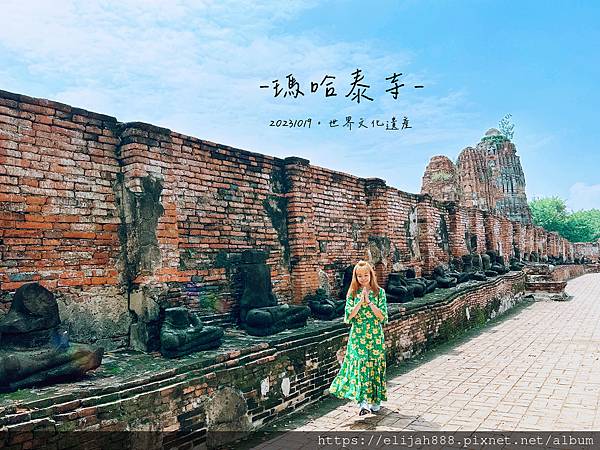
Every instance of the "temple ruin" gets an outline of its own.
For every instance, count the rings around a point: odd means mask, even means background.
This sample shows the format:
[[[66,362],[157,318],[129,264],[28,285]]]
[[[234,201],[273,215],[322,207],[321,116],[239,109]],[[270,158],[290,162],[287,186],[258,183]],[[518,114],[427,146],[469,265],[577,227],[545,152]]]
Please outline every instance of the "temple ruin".
[[[0,432],[10,428],[6,443],[20,430],[29,433],[20,442],[29,445],[38,426],[54,440],[57,433],[74,430],[121,431],[125,430],[174,431],[209,444],[211,431],[248,431],[322,398],[339,367],[338,354],[347,340],[347,327],[339,318],[349,266],[364,258],[374,265],[381,287],[391,286],[400,303],[390,305],[386,336],[387,360],[402,362],[472,326],[479,325],[524,301],[525,275],[521,265],[535,261],[556,262],[552,280],[559,282],[599,268],[585,263],[598,258],[598,243],[575,244],[532,223],[524,192],[525,182],[514,144],[491,129],[477,146],[462,151],[456,164],[441,155],[431,159],[420,194],[404,192],[377,178],[364,178],[312,165],[302,157],[277,158],[195,138],[142,122],[120,123],[116,118],[51,101],[0,91],[0,322],[7,317],[17,290],[41,292],[50,300],[53,322],[32,331],[44,333],[52,352],[76,345],[90,345],[76,355],[79,366],[66,361],[69,377],[100,365],[101,348],[107,351],[100,367],[84,380],[4,397],[0,410]],[[35,315],[38,303],[27,300],[28,310]],[[162,433],[148,438],[182,439]],[[0,373],[16,373],[7,363]],[[9,388],[22,386],[10,378]]]
[[[442,201],[453,201],[466,208],[472,207],[491,212],[526,225],[531,223],[531,216],[525,192],[525,179],[515,145],[496,129],[491,128],[475,147],[468,147],[461,151],[455,164],[445,156],[434,156],[427,167],[423,179],[421,193],[431,195],[434,199]]]

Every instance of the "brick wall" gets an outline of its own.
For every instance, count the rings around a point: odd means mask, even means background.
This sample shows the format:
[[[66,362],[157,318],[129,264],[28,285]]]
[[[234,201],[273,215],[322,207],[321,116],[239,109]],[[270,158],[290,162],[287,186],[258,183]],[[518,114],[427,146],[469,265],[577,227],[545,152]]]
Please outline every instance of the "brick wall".
[[[122,284],[122,265],[118,235],[119,219],[113,186],[121,169],[116,154],[118,141],[116,119],[54,102],[1,92],[0,98],[0,290],[5,293],[13,291],[25,282],[38,281],[57,293],[62,317],[68,323],[71,336],[81,340],[98,340],[109,346],[126,345],[129,319],[126,292]],[[4,300],[1,306],[5,312],[10,301]]]
[[[386,185],[385,180],[361,178],[311,165],[308,160],[292,157],[281,159],[202,140],[141,122],[121,123],[114,118],[54,102],[0,91],[0,315],[8,309],[13,291],[25,282],[38,281],[53,291],[59,300],[62,318],[74,341],[97,342],[108,348],[127,346],[134,329],[139,329],[155,302],[160,306],[185,305],[202,313],[206,320],[227,325],[235,321],[241,289],[239,271],[240,254],[244,249],[257,248],[267,251],[274,292],[280,302],[297,303],[320,286],[338,296],[344,268],[362,258],[373,262],[380,282],[384,287],[389,273],[412,265],[419,275],[466,253],[474,242],[479,252],[500,247],[510,254],[515,227],[511,222],[475,208],[458,208],[455,203],[434,201],[430,196],[407,193]],[[547,251],[548,232],[527,226],[518,245]]]
[[[524,233],[525,227],[522,223],[516,222],[512,222],[513,243],[510,252],[513,256],[515,247],[519,253],[519,256],[522,257],[525,247],[525,237]]]
[[[418,206],[421,196],[414,194],[409,194],[394,188],[388,188],[387,194],[388,216],[387,214],[388,221],[386,233],[390,240],[391,251],[390,249],[391,262],[388,266],[389,271],[396,271],[406,266],[420,266],[422,260],[421,256],[419,243],[418,212]]]
[[[505,217],[500,217],[500,235],[499,239],[500,245],[499,253],[505,257],[506,263],[513,254],[513,241],[515,237],[514,230],[514,225],[519,223],[511,221]]]
[[[562,282],[582,275],[588,273],[596,271],[596,269],[592,268],[588,268],[583,265],[566,265],[562,266],[555,266],[553,271],[551,272],[551,276],[552,280]]]
[[[469,253],[466,233],[469,228],[469,224],[468,211],[462,208],[458,208],[456,203],[447,205],[448,213],[448,222],[449,244],[451,256],[460,258],[463,255]]]
[[[468,208],[469,224],[468,230],[470,234],[472,242],[470,246],[471,251],[477,253],[481,253],[486,251],[487,247],[484,211],[474,208]]]
[[[574,256],[579,258],[586,257],[595,261],[600,261],[600,239],[596,242],[572,243],[572,251]]]
[[[486,246],[485,250],[490,250],[498,252],[500,251],[502,238],[501,231],[501,227],[500,218],[490,213],[484,213],[484,222],[486,242]]]
[[[535,233],[534,226],[528,223],[525,227],[525,252],[530,253],[536,250],[535,242]]]
[[[417,209],[419,228],[419,243],[422,260],[421,268],[425,273],[430,272],[437,266],[441,264],[447,264],[451,252],[448,225],[448,212],[444,204],[434,200],[429,195],[425,195],[420,199]]]

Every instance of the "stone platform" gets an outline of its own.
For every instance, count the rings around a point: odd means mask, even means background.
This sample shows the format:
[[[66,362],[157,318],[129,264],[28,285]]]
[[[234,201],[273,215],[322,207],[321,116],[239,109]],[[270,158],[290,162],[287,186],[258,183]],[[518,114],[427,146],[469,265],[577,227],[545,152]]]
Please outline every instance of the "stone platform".
[[[339,367],[339,355],[347,341],[348,327],[338,319],[332,322],[312,321],[306,329],[283,332],[269,338],[251,337],[233,328],[227,331],[223,347],[175,360],[168,360],[152,355],[130,352],[110,352],[101,368],[81,382],[1,395],[0,422],[0,440],[10,443],[25,430],[46,430],[45,436],[56,436],[59,432],[72,430],[89,431],[157,430],[183,432],[184,438],[204,442],[209,431],[228,427],[239,432],[240,421],[245,417],[247,430],[256,429],[322,398]],[[463,332],[505,312],[524,300],[523,293],[525,277],[521,271],[511,273],[480,283],[469,282],[454,288],[442,289],[409,303],[389,306],[390,323],[385,328],[389,364],[411,358]],[[225,394],[240,406],[235,414],[218,409],[218,401]]]

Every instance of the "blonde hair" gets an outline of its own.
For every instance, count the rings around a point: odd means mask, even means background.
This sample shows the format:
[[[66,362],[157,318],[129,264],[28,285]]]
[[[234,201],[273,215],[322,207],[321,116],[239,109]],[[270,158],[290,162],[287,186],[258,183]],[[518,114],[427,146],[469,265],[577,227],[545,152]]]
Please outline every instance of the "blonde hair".
[[[362,260],[358,261],[353,270],[352,279],[348,292],[347,296],[353,297],[361,286],[357,279],[357,275],[356,273],[358,269],[368,268],[370,274],[370,278],[369,287],[377,297],[379,297],[380,291],[380,287],[377,282],[376,277],[375,271],[371,264],[366,261]]]

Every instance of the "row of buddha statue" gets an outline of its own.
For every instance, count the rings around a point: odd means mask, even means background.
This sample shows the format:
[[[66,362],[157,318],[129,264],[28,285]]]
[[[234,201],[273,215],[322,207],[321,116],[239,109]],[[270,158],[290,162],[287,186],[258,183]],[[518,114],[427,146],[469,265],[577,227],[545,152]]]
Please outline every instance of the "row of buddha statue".
[[[0,391],[11,391],[19,388],[81,378],[87,372],[100,366],[104,349],[70,342],[69,335],[61,323],[57,302],[52,293],[38,283],[27,283],[17,289],[14,294],[9,312],[0,319]],[[332,298],[323,288],[304,298],[304,305],[279,304],[273,292],[270,268],[266,263],[267,253],[257,250],[247,250],[242,253],[239,267],[241,290],[238,313],[238,324],[251,336],[266,336],[305,326],[310,316],[318,320],[331,320],[344,316],[345,298],[351,282],[353,265],[345,269],[338,298]],[[413,267],[389,274],[386,290],[389,303],[403,303],[425,295],[439,288],[449,288],[468,281],[482,281],[513,270],[522,270],[524,263],[513,257],[507,266],[503,257],[490,250],[483,254],[471,254],[452,259],[447,267],[438,266],[426,277],[417,277]],[[220,326],[204,325],[197,314],[184,307],[171,307],[161,310],[160,351],[163,356],[173,358],[204,350],[215,349],[221,345],[225,332]],[[557,258],[554,263],[568,263]]]

